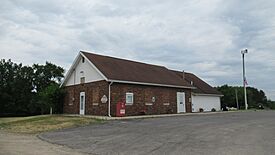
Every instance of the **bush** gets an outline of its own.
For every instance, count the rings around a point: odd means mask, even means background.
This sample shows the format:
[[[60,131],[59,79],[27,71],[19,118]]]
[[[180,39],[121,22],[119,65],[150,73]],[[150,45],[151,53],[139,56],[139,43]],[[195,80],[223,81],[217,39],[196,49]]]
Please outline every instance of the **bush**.
[[[199,112],[204,112],[204,109],[203,108],[199,108]]]
[[[217,109],[213,108],[212,107],[211,112],[216,112],[216,110]]]
[[[271,104],[273,105],[270,105],[270,109],[271,109],[275,110],[275,104]]]

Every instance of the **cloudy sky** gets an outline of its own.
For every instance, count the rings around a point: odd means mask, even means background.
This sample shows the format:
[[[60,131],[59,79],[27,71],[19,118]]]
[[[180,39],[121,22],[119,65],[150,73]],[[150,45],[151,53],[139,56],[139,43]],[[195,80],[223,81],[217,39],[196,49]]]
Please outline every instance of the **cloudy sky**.
[[[247,77],[249,85],[264,90],[267,94],[268,98],[275,99],[275,1],[269,0],[206,0],[149,0],[71,0],[2,0],[0,7],[0,58],[8,59],[28,65],[35,63],[43,63],[49,61],[68,69],[79,50],[86,50],[101,54],[161,65],[172,69],[183,70],[195,73],[214,86],[225,84],[234,85],[242,85],[241,55],[240,50],[247,47],[250,52],[246,55],[247,69]]]

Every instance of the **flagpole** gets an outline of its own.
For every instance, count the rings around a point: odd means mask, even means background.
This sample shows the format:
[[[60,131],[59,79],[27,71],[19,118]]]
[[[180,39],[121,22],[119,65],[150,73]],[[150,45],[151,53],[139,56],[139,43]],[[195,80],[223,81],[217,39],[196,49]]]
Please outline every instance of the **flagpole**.
[[[248,108],[247,98],[246,83],[245,68],[245,54],[248,53],[248,50],[246,49],[241,51],[243,63],[243,80],[244,94],[245,106],[245,110],[249,109]]]

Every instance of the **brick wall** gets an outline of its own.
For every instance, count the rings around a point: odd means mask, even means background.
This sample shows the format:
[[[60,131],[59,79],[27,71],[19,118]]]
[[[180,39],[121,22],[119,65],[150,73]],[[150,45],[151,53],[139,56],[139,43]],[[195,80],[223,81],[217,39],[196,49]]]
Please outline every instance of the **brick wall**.
[[[131,105],[126,105],[126,115],[140,115],[140,113],[144,111],[148,114],[158,114],[177,113],[177,92],[185,92],[186,98],[185,96],[186,102],[185,100],[186,106],[186,112],[191,112],[191,102],[190,104],[189,99],[191,96],[191,90],[189,89],[181,89],[164,87],[148,86],[142,85],[122,84],[114,83],[111,88],[112,103],[111,112],[112,116],[115,116],[116,105],[114,104],[118,101],[125,101],[126,93],[127,92],[132,92],[134,95],[134,103]],[[155,102],[152,102],[152,97],[155,97]]]
[[[191,90],[189,89],[172,88],[140,85],[127,84],[123,84],[113,83],[111,87],[111,115],[115,117],[116,111],[116,103],[119,101],[125,101],[126,92],[132,92],[134,95],[134,103],[131,105],[126,105],[126,115],[140,115],[142,111],[148,114],[158,114],[177,113],[177,92],[185,92],[186,106],[186,112],[191,112],[191,103],[188,101],[191,96]],[[108,98],[108,82],[104,81],[81,84],[73,86],[69,86],[65,87],[66,93],[64,107],[64,113],[75,114],[79,114],[79,97],[80,92],[85,92],[85,98],[86,96],[85,105],[85,114],[90,115],[102,115],[107,116],[108,112],[108,103],[101,103],[101,99],[105,94]],[[155,97],[155,102],[152,102],[152,97]]]
[[[99,82],[94,82],[82,84],[75,85],[73,86],[69,86],[65,87],[66,92],[64,106],[64,113],[73,114],[79,114],[80,91],[81,92],[85,92],[85,114],[90,115],[107,115],[108,102],[106,103],[101,103],[101,99],[105,94],[108,98],[108,83],[105,81],[97,81]]]

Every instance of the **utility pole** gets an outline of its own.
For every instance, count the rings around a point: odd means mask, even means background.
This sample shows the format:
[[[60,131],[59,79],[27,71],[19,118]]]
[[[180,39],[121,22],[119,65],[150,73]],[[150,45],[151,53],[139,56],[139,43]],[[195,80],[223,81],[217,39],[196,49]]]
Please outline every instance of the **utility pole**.
[[[235,89],[236,101],[236,106],[238,107],[235,107],[239,110],[238,95],[237,89]]]
[[[246,87],[247,83],[245,73],[245,54],[249,53],[248,52],[248,50],[246,49],[242,50],[241,51],[243,63],[243,80],[244,94],[245,106],[245,110],[249,109],[248,108],[247,97]]]

